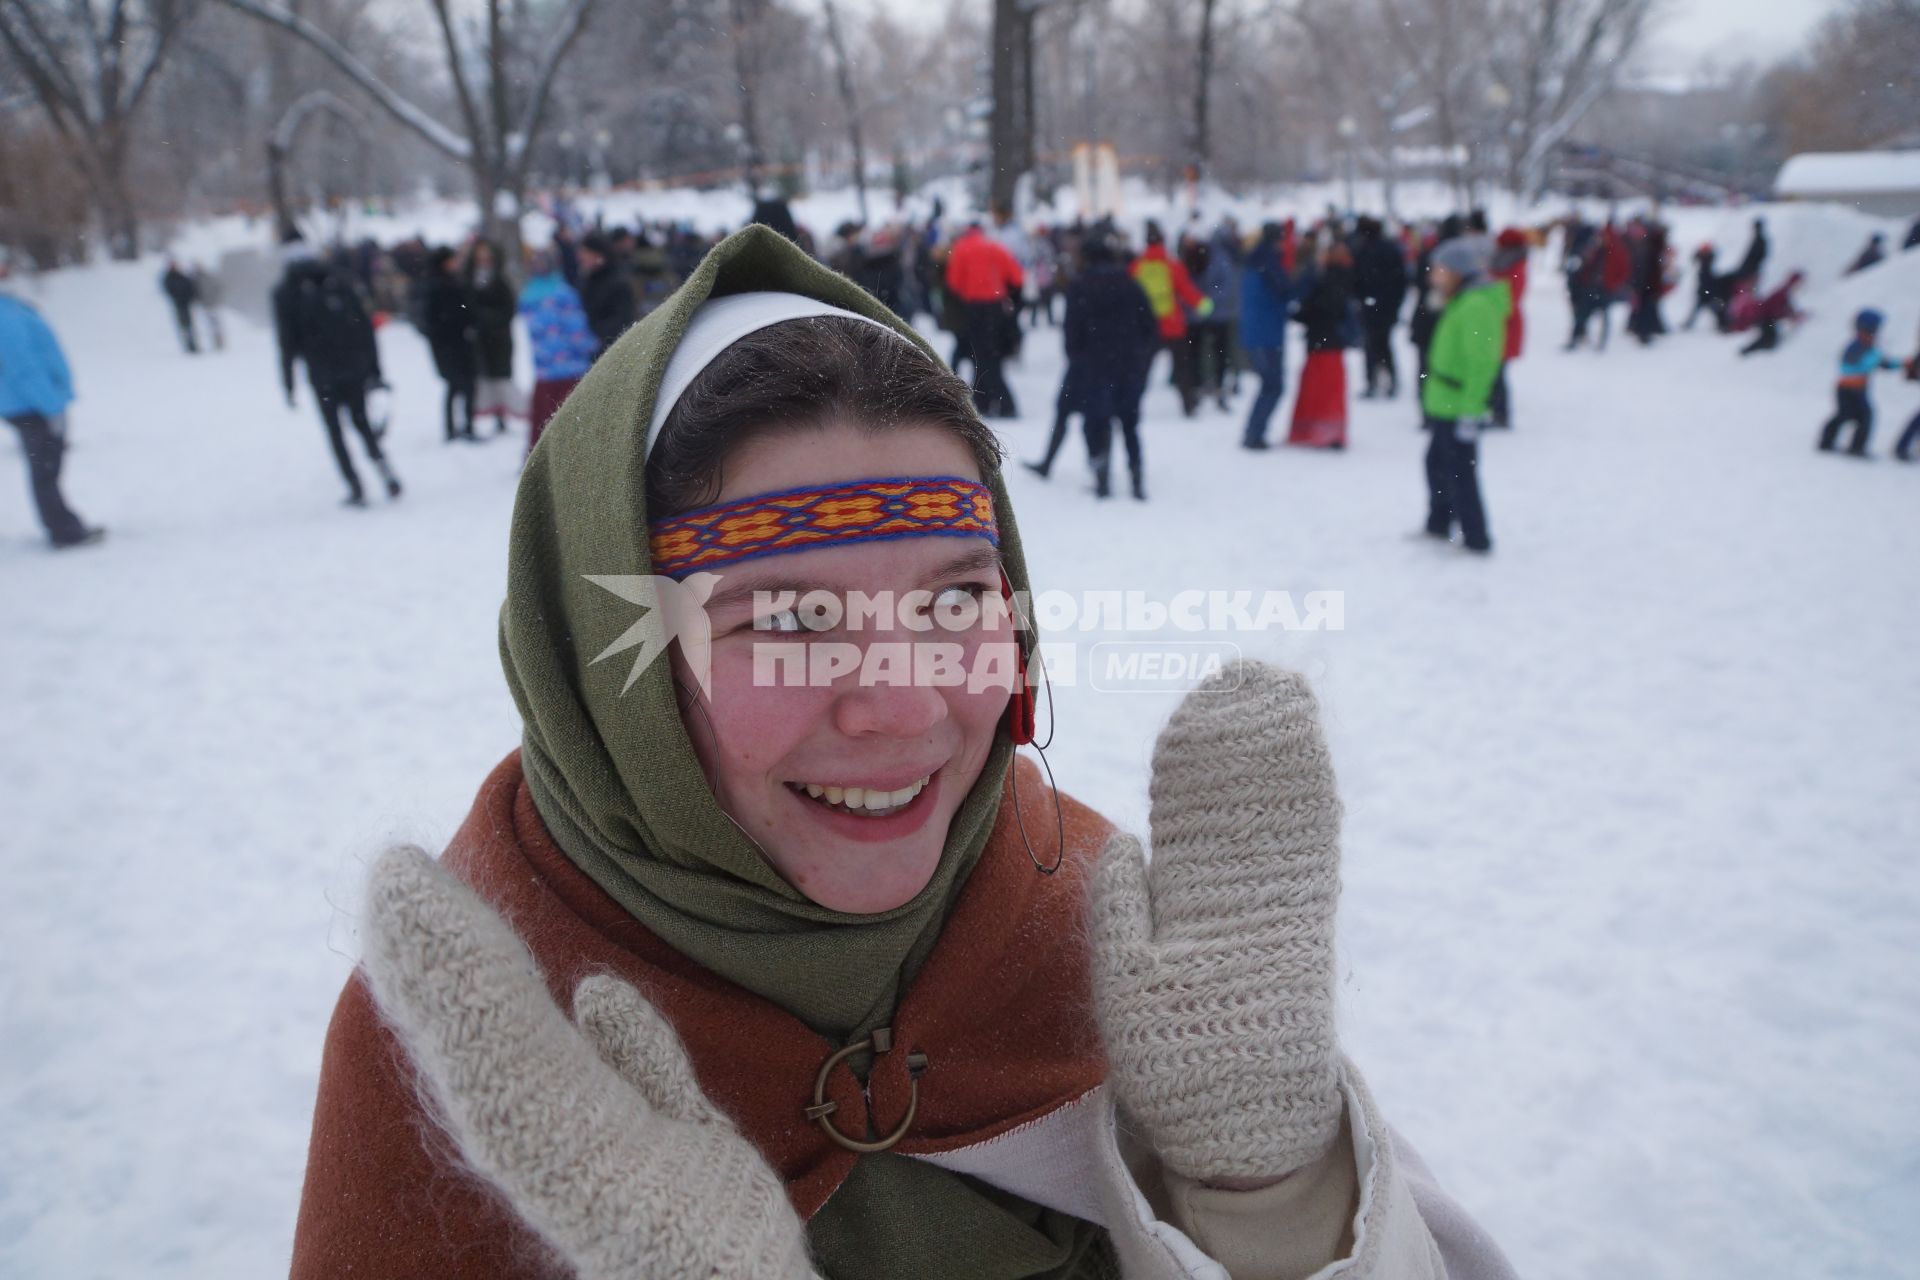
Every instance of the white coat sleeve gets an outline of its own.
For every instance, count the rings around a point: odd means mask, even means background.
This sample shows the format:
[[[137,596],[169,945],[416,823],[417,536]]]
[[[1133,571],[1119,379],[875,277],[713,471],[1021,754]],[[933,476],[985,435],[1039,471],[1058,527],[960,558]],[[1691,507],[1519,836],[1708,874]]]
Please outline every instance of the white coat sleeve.
[[[1104,1214],[1127,1280],[1515,1280],[1514,1273],[1495,1243],[1436,1183],[1422,1161],[1386,1127],[1356,1070],[1346,1062],[1341,1081],[1347,1105],[1339,1138],[1326,1157],[1274,1186],[1257,1191],[1221,1191],[1164,1171],[1152,1154],[1131,1139],[1110,1102],[1097,1164]]]

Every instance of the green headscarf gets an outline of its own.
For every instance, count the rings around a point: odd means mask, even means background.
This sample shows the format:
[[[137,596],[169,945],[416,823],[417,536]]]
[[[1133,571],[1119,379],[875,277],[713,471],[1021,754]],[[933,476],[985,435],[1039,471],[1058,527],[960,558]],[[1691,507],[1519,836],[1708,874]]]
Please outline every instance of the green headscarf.
[[[754,225],[721,242],[668,301],[631,329],[597,362],[544,432],[522,475],[513,516],[500,649],[508,682],[523,719],[523,764],[535,804],[561,851],[649,930],[702,966],[780,1005],[829,1038],[848,1042],[890,1020],[899,996],[929,952],[990,835],[1014,748],[1003,731],[953,821],[936,875],[917,897],[894,910],[870,915],[845,914],[813,903],[785,882],[718,805],[684,729],[668,663],[655,660],[624,693],[632,662],[592,660],[636,621],[640,608],[588,580],[587,575],[651,575],[645,475],[646,434],[663,373],[695,312],[707,299],[760,290],[798,293],[879,321],[936,357],[922,339],[875,299],[774,232]],[[1112,1257],[1099,1227],[1031,1205],[907,1157],[869,1156],[808,1226],[818,1262],[837,1280],[868,1275],[1003,1277],[1104,1275]],[[1004,567],[1016,591],[1029,588],[1018,533],[1000,474],[983,477],[993,493]]]

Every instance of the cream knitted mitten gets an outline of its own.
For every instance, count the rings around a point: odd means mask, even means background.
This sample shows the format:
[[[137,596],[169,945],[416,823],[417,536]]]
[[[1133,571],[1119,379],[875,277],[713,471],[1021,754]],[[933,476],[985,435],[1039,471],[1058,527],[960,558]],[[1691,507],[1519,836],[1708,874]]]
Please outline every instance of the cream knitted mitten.
[[[1276,1179],[1305,1166],[1330,1149],[1342,1114],[1333,1001],[1340,806],[1315,700],[1303,677],[1258,663],[1240,661],[1205,682],[1184,700],[1156,742],[1150,791],[1153,858],[1145,868],[1137,838],[1116,833],[1103,851],[1090,893],[1095,1003],[1113,1087],[1127,1115],[1170,1169],[1197,1180]]]
[[[364,965],[373,996],[411,1055],[426,1092],[467,1162],[586,1280],[659,1276],[811,1278],[803,1226],[787,1201],[781,1180],[727,1119],[703,1096],[672,1028],[632,987],[608,975],[583,979],[574,996],[578,1027],[557,1008],[526,946],[480,898],[417,848],[398,847],[379,857],[369,878]]]

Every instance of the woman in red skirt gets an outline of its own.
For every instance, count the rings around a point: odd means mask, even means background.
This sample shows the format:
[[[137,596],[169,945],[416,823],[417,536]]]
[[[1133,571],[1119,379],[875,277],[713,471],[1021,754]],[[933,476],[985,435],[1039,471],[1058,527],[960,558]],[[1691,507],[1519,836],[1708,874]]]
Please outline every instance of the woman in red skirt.
[[[1343,243],[1336,241],[1323,250],[1310,251],[1303,265],[1318,274],[1298,308],[1297,318],[1305,327],[1308,355],[1300,383],[1288,439],[1290,445],[1338,449],[1345,448],[1347,425],[1347,386],[1344,354],[1353,330],[1350,304],[1352,257]]]

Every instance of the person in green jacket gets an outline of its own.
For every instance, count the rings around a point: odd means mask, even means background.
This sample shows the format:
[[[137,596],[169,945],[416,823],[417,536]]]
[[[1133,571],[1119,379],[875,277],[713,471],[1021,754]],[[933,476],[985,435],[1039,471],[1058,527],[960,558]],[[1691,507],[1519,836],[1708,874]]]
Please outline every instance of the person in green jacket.
[[[1425,465],[1430,507],[1425,532],[1431,537],[1450,541],[1456,522],[1467,550],[1484,555],[1492,549],[1477,476],[1477,437],[1503,357],[1507,319],[1512,303],[1506,283],[1488,278],[1486,246],[1476,239],[1460,236],[1435,249],[1429,271],[1429,285],[1445,305],[1431,341],[1427,371],[1422,375],[1421,400],[1430,442]]]

